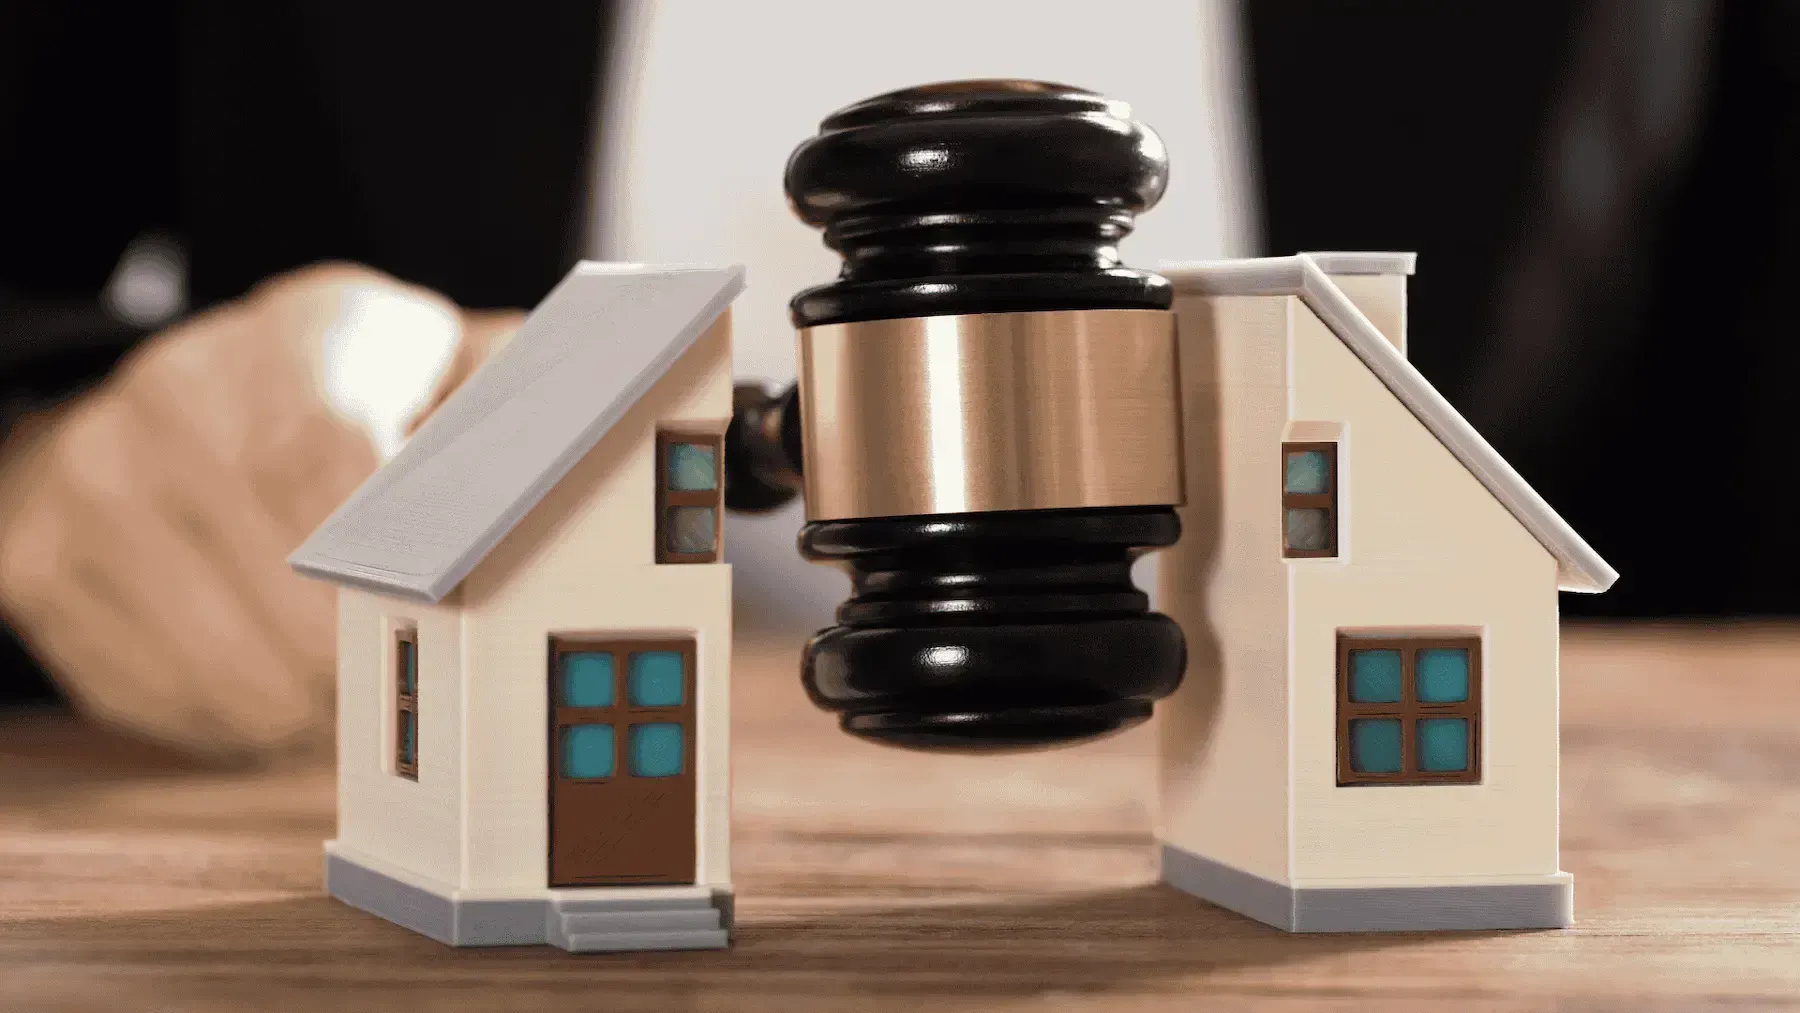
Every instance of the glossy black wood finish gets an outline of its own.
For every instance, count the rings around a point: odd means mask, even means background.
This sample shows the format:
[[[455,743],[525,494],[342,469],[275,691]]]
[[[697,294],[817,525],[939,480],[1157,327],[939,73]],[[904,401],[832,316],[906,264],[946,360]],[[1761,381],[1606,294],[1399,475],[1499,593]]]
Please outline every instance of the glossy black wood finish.
[[[971,81],[925,86],[868,99],[834,114],[789,158],[784,183],[791,205],[804,222],[823,229],[826,244],[845,258],[838,281],[802,292],[789,305],[795,326],[914,316],[1066,309],[1169,308],[1173,292],[1165,278],[1121,265],[1117,245],[1131,231],[1136,214],[1159,201],[1169,180],[1166,153],[1155,132],[1131,119],[1124,104],[1069,86],[1020,81]]]
[[[728,510],[753,514],[773,512],[792,500],[802,492],[802,452],[798,406],[798,384],[793,384],[778,394],[772,394],[760,384],[740,383],[733,388],[733,414],[725,436],[725,500]]]
[[[823,521],[804,526],[799,545],[807,559],[842,566],[853,577],[854,593],[804,651],[803,683],[814,704],[837,713],[846,732],[916,750],[991,751],[1052,746],[1098,737],[1140,723],[1182,679],[1186,650],[1179,626],[1154,612],[1129,577],[1133,559],[1177,540],[1180,524],[1172,507],[1003,512]],[[1164,192],[1169,172],[1162,144],[1124,105],[1078,89],[1034,82],[978,81],[934,85],[880,96],[838,112],[791,156],[785,186],[795,212],[845,258],[838,281],[800,293],[789,305],[795,326],[936,315],[1088,309],[1168,309],[1173,291],[1165,278],[1121,265],[1116,245]],[[773,414],[793,409],[796,394],[741,390],[728,445],[728,504],[776,504],[800,483],[799,427]]]
[[[802,681],[814,704],[837,713],[846,732],[911,748],[990,751],[1048,746],[1091,738],[1133,726],[1150,716],[1152,703],[1176,689],[1186,663],[1181,629],[1168,617],[1149,612],[1147,597],[1131,582],[1131,563],[1145,551],[1174,544],[1181,528],[1172,508],[1003,512],[812,523],[801,534],[801,550],[809,559],[843,564],[853,578],[853,594],[837,611],[839,626],[823,631],[806,646]]]

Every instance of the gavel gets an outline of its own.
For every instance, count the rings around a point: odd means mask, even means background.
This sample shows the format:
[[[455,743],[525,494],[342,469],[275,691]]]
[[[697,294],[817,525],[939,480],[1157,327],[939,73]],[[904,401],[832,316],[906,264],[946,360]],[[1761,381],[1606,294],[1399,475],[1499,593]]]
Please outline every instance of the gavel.
[[[798,346],[798,381],[778,394],[756,384],[738,384],[725,448],[727,507],[766,513],[803,494],[802,556],[847,570],[853,592],[804,650],[801,679],[810,698],[855,736],[908,749],[979,752],[1041,748],[1093,739],[1139,724],[1180,684],[1187,657],[1182,633],[1131,581],[1134,560],[1177,541],[1183,493],[1180,397],[1170,282],[1120,263],[1118,244],[1166,190],[1169,163],[1161,140],[1120,102],[1074,87],[1015,79],[941,83],[880,95],[835,112],[789,158],[784,187],[795,214],[844,259],[837,280],[798,293],[789,304]]]

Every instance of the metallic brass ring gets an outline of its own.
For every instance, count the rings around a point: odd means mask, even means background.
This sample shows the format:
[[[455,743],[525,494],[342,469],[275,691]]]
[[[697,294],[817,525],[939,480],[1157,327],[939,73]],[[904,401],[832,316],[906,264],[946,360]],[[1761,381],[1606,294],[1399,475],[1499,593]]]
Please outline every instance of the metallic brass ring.
[[[805,496],[809,521],[991,511],[1183,504],[1181,421],[1174,315],[1158,310],[1078,310],[890,319],[819,326],[798,331]]]

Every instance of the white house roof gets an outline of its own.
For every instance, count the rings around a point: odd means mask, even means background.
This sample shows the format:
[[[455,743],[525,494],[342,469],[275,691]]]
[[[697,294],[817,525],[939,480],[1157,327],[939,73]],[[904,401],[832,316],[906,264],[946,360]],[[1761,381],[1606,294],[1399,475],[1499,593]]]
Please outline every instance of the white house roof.
[[[1417,254],[1410,252],[1312,252],[1306,255],[1311,257],[1321,270],[1329,275],[1414,274]]]
[[[582,262],[531,313],[515,337],[438,408],[393,459],[366,481],[288,560],[302,574],[427,602],[438,602],[456,586],[672,366],[744,289],[742,267],[652,267]]]
[[[1329,278],[1328,273],[1411,273],[1413,255],[1332,253],[1230,261],[1165,264],[1157,269],[1184,295],[1297,295],[1352,352],[1557,560],[1559,587],[1566,591],[1602,593],[1616,581],[1618,573],[1602,559],[1437,391]]]

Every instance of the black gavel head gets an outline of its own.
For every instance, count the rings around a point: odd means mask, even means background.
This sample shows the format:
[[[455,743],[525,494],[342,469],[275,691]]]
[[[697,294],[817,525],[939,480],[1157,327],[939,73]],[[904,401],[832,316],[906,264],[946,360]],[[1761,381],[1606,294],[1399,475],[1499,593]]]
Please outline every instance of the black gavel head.
[[[1129,574],[1137,556],[1176,541],[1182,492],[1179,391],[1169,282],[1119,264],[1117,244],[1166,188],[1167,162],[1160,140],[1116,101],[1066,86],[1024,81],[969,81],[914,88],[863,101],[831,116],[791,155],[784,182],[792,207],[845,261],[837,281],[799,293],[790,304],[800,350],[797,429],[808,518],[799,540],[806,558],[844,567],[854,592],[806,649],[802,676],[809,696],[854,735],[911,748],[953,750],[1032,748],[1093,738],[1140,723],[1181,681],[1186,649],[1177,624],[1150,609]]]

